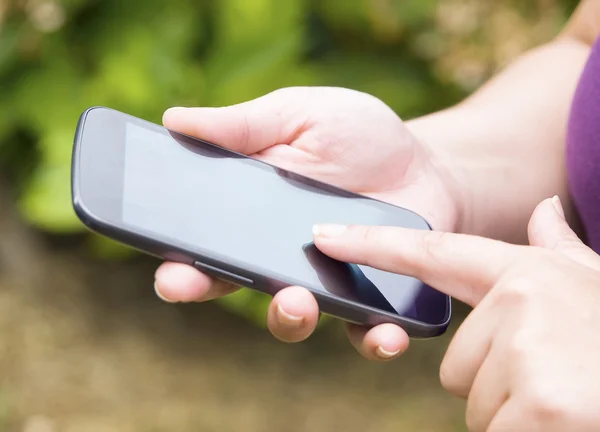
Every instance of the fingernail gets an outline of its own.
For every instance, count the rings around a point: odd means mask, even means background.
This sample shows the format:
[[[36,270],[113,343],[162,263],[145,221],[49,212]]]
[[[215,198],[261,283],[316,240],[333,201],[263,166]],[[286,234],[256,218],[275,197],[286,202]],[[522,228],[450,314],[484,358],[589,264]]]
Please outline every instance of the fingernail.
[[[162,300],[168,303],[178,303],[177,301],[173,300],[170,299],[164,296],[160,291],[157,281],[155,281],[154,284],[154,289],[157,296]]]
[[[302,326],[304,321],[304,317],[296,316],[291,314],[284,310],[280,303],[278,305],[276,311],[278,321],[288,327],[298,328]]]
[[[166,110],[166,112],[172,112],[179,111],[187,109],[186,107],[171,107]]]
[[[398,356],[400,353],[400,349],[397,350],[393,352],[391,352],[387,350],[380,345],[378,345],[375,352],[377,356],[378,357],[385,360],[388,360]]]
[[[313,226],[313,235],[316,237],[336,237],[340,235],[345,231],[347,227],[345,225],[326,224],[322,225],[317,225]]]
[[[552,203],[554,206],[557,212],[562,219],[565,219],[565,215],[564,210],[561,203],[560,199],[557,194],[552,199]]]
[[[168,116],[174,115],[187,109],[183,107],[172,107],[170,108],[169,108],[164,112],[163,117],[164,118]]]

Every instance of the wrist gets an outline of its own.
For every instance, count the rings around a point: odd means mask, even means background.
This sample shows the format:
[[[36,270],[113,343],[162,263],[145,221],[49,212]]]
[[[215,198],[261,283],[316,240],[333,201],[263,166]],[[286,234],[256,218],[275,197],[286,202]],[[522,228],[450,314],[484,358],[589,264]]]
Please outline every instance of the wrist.
[[[528,221],[536,205],[544,199],[558,194],[565,204],[568,214],[570,209],[570,202],[566,188],[564,160],[549,152],[541,153],[534,147],[522,147],[517,140],[512,141],[512,136],[498,136],[491,133],[492,128],[491,121],[483,114],[462,106],[407,122],[407,126],[427,150],[433,168],[441,179],[454,208],[453,224],[449,226],[453,232],[481,236],[518,244],[526,244]]]
[[[515,198],[515,192],[510,188],[519,189],[520,179],[515,175],[511,176],[510,172],[522,172],[528,168],[521,159],[506,151],[505,147],[491,139],[487,131],[482,127],[484,116],[463,105],[459,105],[446,110],[406,122],[407,127],[417,138],[428,153],[432,168],[440,179],[454,211],[450,224],[440,229],[466,234],[482,236],[517,243],[526,241],[527,221],[534,207],[543,197],[538,201],[527,199],[523,196]],[[524,211],[523,203],[532,202],[533,207]],[[524,190],[523,193],[530,194],[531,191]]]
[[[433,182],[429,187],[436,191],[433,198],[434,202],[429,203],[435,210],[434,215],[430,216],[430,223],[435,230],[458,233],[472,234],[471,219],[473,198],[470,178],[466,163],[461,161],[457,153],[451,149],[448,144],[451,139],[444,132],[445,126],[456,114],[457,108],[452,108],[447,110],[411,120],[404,123],[427,155],[427,170],[431,173],[426,176],[428,182]]]
[[[461,166],[452,161],[448,158],[432,154],[431,161],[432,168],[439,179],[447,201],[444,206],[448,211],[444,218],[444,223],[432,228],[438,230],[462,234],[472,234],[473,231],[470,225],[470,217],[472,204],[471,191],[469,187],[469,182],[464,181],[465,175]]]

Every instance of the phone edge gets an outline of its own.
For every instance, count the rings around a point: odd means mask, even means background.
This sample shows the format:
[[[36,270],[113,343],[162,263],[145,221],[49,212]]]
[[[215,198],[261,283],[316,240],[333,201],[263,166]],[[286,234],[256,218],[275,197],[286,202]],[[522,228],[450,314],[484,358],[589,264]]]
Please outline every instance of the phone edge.
[[[95,106],[87,109],[81,114],[77,124],[73,145],[71,169],[71,185],[72,205],[77,216],[86,227],[93,232],[123,243],[141,252],[160,259],[179,262],[193,266],[195,261],[208,261],[214,263],[221,269],[236,274],[241,271],[252,273],[252,269],[233,268],[227,263],[209,256],[202,256],[150,238],[124,230],[98,217],[86,207],[81,198],[79,188],[79,159],[84,125],[88,114],[95,109],[106,109],[128,116],[135,117],[111,108],[100,106]],[[452,317],[452,300],[450,296],[446,296],[448,314],[446,320],[439,324],[431,324],[394,314],[343,298],[307,288],[317,300],[322,312],[348,322],[352,322],[370,327],[378,324],[389,323],[397,324],[404,329],[411,338],[425,339],[440,336],[445,333],[450,324]],[[267,278],[270,283],[268,287],[262,287],[260,282],[246,288],[273,295],[288,283]],[[340,316],[340,312],[330,312],[324,309],[336,309],[337,307],[356,317],[357,312],[372,319],[367,320],[361,319],[354,320],[348,316]],[[315,180],[318,182],[353,196],[363,197],[364,196]],[[421,216],[407,209],[384,202],[384,203],[413,213],[420,218],[431,228],[428,222]],[[206,272],[212,276],[227,280],[219,275]],[[249,157],[235,152],[230,152],[240,156]],[[200,140],[205,143],[218,147],[214,144]]]

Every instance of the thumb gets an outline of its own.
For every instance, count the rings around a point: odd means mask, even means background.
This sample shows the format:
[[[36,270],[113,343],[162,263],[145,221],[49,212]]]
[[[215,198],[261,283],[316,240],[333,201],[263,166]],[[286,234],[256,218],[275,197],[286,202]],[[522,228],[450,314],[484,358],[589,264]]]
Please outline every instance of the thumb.
[[[276,144],[290,144],[302,131],[307,125],[306,118],[298,109],[297,89],[289,88],[275,91],[259,98],[232,106],[213,108],[170,108],[163,114],[163,124],[169,129],[211,142],[239,153],[250,155],[261,151]]]
[[[600,270],[600,257],[582,242],[575,233],[569,226],[565,219],[564,211],[559,198],[556,196],[553,198],[542,201],[535,209],[529,223],[528,230],[529,238],[531,246],[537,246],[546,249],[553,250],[562,254],[579,263],[595,269]]]

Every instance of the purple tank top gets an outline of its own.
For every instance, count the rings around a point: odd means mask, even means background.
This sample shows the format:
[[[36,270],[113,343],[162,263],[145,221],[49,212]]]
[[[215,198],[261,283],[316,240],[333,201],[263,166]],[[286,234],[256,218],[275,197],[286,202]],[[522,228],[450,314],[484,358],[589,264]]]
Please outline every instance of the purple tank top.
[[[574,97],[568,126],[566,158],[569,187],[570,193],[585,230],[589,246],[600,254],[600,39],[598,39],[592,49],[590,57],[584,70]]]

